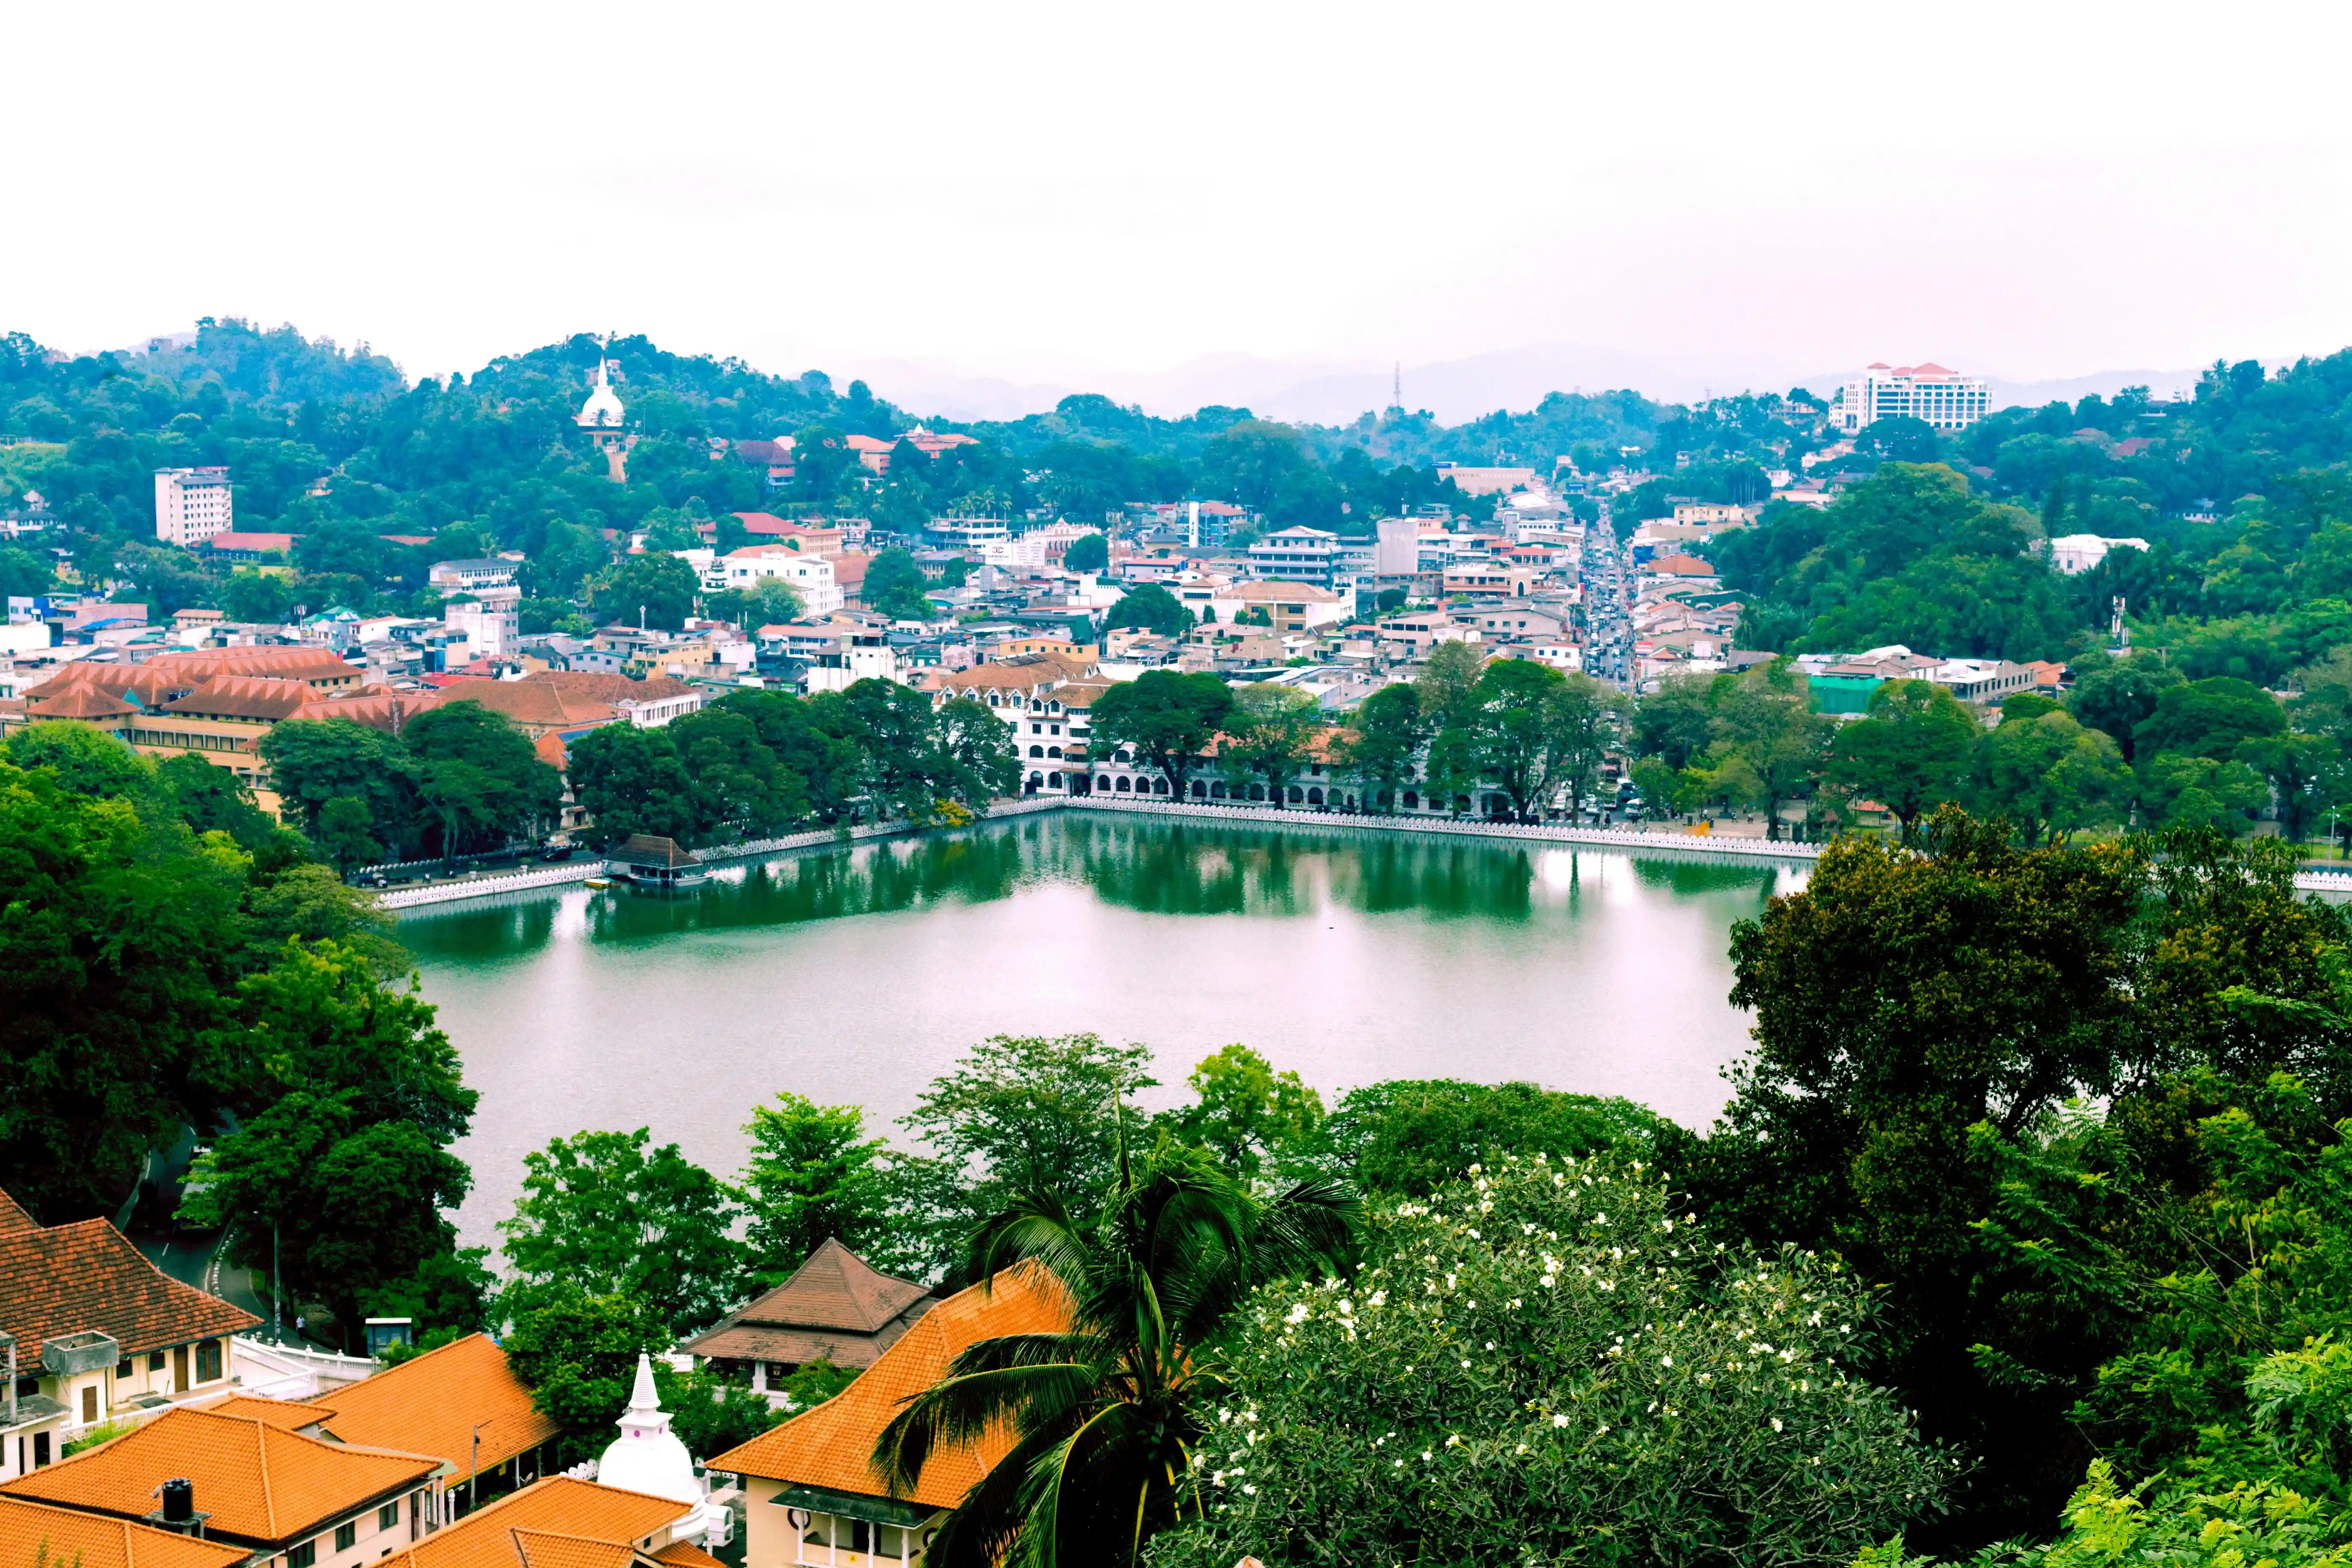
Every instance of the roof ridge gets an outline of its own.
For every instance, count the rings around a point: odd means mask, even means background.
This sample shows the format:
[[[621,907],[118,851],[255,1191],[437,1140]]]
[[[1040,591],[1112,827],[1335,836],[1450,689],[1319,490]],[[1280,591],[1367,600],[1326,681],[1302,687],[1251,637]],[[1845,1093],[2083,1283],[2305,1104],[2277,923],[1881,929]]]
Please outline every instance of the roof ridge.
[[[271,1428],[257,1418],[251,1418],[256,1432],[259,1478],[264,1511],[274,1539],[278,1537],[278,1528],[274,1494],[270,1482],[270,1468],[267,1436]]]

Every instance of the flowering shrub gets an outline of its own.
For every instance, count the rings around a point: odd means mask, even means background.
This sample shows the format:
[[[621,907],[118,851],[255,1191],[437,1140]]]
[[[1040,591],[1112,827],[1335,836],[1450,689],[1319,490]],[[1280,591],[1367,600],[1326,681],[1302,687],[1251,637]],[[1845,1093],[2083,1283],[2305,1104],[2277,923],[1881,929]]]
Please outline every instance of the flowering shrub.
[[[1907,1413],[1850,1370],[1864,1325],[1864,1292],[1837,1263],[1792,1251],[1762,1260],[1708,1241],[1643,1163],[1518,1157],[1370,1218],[1368,1265],[1353,1280],[1283,1284],[1258,1292],[1232,1355],[1230,1391],[1191,1469],[1184,1523],[1160,1535],[1150,1549],[1152,1568],[1225,1568],[1247,1554],[1280,1568],[1373,1568],[1391,1563],[1848,1563],[1861,1549],[1940,1505],[1957,1464],[1917,1438]]]

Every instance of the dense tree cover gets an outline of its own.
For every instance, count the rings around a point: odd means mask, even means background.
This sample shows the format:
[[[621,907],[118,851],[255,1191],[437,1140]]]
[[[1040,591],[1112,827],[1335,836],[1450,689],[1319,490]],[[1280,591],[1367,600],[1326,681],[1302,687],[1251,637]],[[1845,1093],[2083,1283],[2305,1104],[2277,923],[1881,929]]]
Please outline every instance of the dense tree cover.
[[[1181,797],[1195,763],[1234,717],[1234,690],[1224,680],[1205,672],[1188,674],[1168,669],[1150,669],[1130,681],[1115,684],[1097,700],[1089,712],[1092,748],[1108,755],[1127,752],[1167,778],[1172,795]]]
[[[1811,1563],[1835,1561],[1938,1506],[1958,1464],[1920,1441],[1900,1404],[1868,1378],[1870,1292],[1846,1266],[1814,1255],[1722,1248],[1643,1163],[1514,1156],[1441,1186],[1424,1202],[1375,1206],[1359,1270],[1270,1288],[1251,1300],[1232,1358],[1230,1386],[1181,1474],[1187,1518],[1151,1543],[1152,1564],[1223,1566],[1246,1556],[1284,1564],[1446,1562]]]
[[[229,1259],[244,1266],[279,1263],[291,1311],[323,1307],[345,1346],[358,1342],[360,1318],[400,1305],[426,1332],[475,1326],[482,1309],[479,1256],[458,1253],[446,1215],[469,1189],[470,1173],[447,1149],[467,1130],[476,1101],[428,1004],[384,981],[407,967],[370,902],[311,859],[303,837],[270,823],[232,773],[189,755],[158,764],[88,726],[53,721],[12,735],[0,763],[0,1064],[21,1089],[0,1114],[0,1161],[9,1191],[47,1223],[120,1213],[163,1192],[142,1187],[147,1159],[190,1131],[211,1143],[189,1185],[188,1216],[226,1229]]]
[[[432,852],[449,857],[542,836],[555,826],[562,784],[555,769],[539,758],[530,740],[500,715],[462,700],[430,710],[411,719],[397,737],[348,720],[289,721],[273,726],[258,747],[285,807],[325,854],[347,869],[353,862]]]
[[[738,691],[656,730],[614,724],[592,731],[571,747],[569,774],[576,798],[608,841],[642,832],[692,844],[755,837],[807,825],[875,816],[930,816],[950,803],[977,814],[993,798],[1018,791],[1019,765],[1009,727],[982,704],[961,698],[934,708],[930,696],[891,682],[869,679],[806,699],[772,691]]]
[[[1736,1003],[1756,1009],[1756,1044],[1721,1123],[1703,1141],[1672,1131],[1660,1147],[1711,1224],[1753,1239],[1833,1249],[1882,1295],[1881,1337],[1868,1367],[1921,1412],[1925,1431],[1979,1461],[1953,1522],[1916,1533],[1961,1544],[2046,1529],[2095,1452],[2177,1492],[2274,1482],[2343,1506],[2347,1456],[2270,1440],[2325,1416],[2317,1313],[2343,1310],[2334,1227],[2330,1123],[2352,1114],[2352,1056],[2342,1019],[2347,933],[2337,911],[2292,893],[2293,857],[2283,844],[2179,829],[2158,840],[2028,848],[1947,808],[1930,822],[1920,851],[1853,839],[1831,847],[1808,886],[1735,931]]]

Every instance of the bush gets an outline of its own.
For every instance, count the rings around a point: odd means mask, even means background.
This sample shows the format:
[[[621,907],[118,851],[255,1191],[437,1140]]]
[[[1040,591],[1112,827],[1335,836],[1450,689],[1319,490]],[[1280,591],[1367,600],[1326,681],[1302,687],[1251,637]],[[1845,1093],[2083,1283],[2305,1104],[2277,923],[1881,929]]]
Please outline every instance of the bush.
[[[1159,1536],[1149,1552],[1152,1568],[1225,1568],[1246,1553],[1276,1565],[1462,1563],[1790,1563],[1845,1560],[1906,1521],[1937,1511],[1958,1464],[1919,1440],[1907,1413],[1851,1370],[1864,1338],[1866,1292],[1839,1263],[1790,1250],[1764,1260],[1706,1241],[1640,1162],[1558,1160],[1521,1157],[1372,1217],[1373,1265],[1353,1280],[1276,1285],[1258,1293],[1234,1352],[1231,1387],[1192,1469],[1202,1517]]]

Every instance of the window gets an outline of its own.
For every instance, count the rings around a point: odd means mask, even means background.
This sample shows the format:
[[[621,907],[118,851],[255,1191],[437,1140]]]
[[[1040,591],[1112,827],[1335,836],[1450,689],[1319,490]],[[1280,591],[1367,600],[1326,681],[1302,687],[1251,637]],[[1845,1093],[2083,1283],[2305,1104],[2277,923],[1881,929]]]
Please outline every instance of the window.
[[[134,1368],[133,1359],[126,1356],[120,1361],[115,1373],[116,1379],[126,1379],[132,1375]]]
[[[200,1342],[196,1347],[196,1377],[198,1382],[207,1382],[219,1379],[223,1374],[221,1341],[212,1340]]]
[[[165,1365],[165,1353],[160,1350],[150,1353],[147,1360],[147,1369],[150,1373],[162,1372]]]
[[[353,1521],[337,1526],[334,1534],[334,1549],[339,1552],[350,1550],[357,1541],[357,1522]]]
[[[286,1555],[287,1568],[314,1568],[316,1554],[315,1540],[304,1542],[290,1549]]]
[[[397,1500],[383,1505],[377,1511],[377,1528],[381,1531],[391,1530],[396,1528],[399,1516],[399,1506]]]

